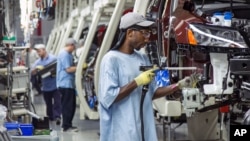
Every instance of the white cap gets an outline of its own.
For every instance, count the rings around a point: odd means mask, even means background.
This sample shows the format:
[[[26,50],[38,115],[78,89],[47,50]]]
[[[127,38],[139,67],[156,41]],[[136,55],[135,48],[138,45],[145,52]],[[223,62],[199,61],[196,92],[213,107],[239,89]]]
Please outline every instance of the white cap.
[[[45,49],[46,48],[44,44],[37,44],[33,47],[36,49]]]
[[[150,21],[145,18],[144,16],[137,13],[130,12],[126,14],[121,17],[119,28],[122,29],[127,29],[127,28],[132,26],[135,25],[143,27],[148,27],[152,26],[155,22]]]
[[[78,44],[76,40],[72,38],[68,38],[65,43],[66,47],[68,45],[74,45],[75,47],[79,47],[79,42]]]

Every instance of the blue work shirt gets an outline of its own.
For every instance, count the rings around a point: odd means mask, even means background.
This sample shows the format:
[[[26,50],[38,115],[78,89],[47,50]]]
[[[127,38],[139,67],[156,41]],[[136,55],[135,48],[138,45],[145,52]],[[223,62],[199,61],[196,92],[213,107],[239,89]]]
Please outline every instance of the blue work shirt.
[[[138,87],[132,91],[129,95],[117,102],[114,102],[118,95],[120,88],[133,81],[140,73],[139,66],[146,66],[151,65],[146,55],[136,51],[132,54],[125,54],[121,52],[115,50],[111,50],[104,56],[101,62],[100,71],[98,95],[99,99],[100,126],[100,141],[142,141],[141,132],[140,105],[140,103],[142,92],[142,86]],[[143,107],[144,132],[145,136],[145,141],[157,141],[157,139],[155,123],[152,104],[152,98],[154,93],[157,88],[155,81],[152,81],[149,85],[149,89],[145,97]]]
[[[56,77],[53,77],[49,76],[47,77],[42,79],[42,88],[41,86],[42,91],[52,91],[56,89],[57,89],[56,84]],[[48,55],[44,58],[40,58],[36,60],[31,69],[32,70],[36,68],[36,66],[45,66],[57,60],[55,56],[51,54],[46,54]]]
[[[60,51],[57,57],[57,87],[66,88],[75,88],[75,73],[70,73],[66,72],[66,69],[72,66],[73,66],[73,55],[65,50],[64,49]]]

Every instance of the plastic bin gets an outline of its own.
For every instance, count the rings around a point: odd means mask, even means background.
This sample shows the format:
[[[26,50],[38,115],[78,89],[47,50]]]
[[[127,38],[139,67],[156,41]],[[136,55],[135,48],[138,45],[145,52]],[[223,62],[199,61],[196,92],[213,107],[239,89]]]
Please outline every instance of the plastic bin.
[[[9,122],[5,122],[7,123],[4,123],[4,125],[7,129],[8,132],[12,135],[17,135],[28,136],[32,136],[33,134],[34,128],[32,124],[21,123],[17,123],[13,122],[14,123]]]
[[[11,122],[6,122],[5,124],[4,122],[4,127],[8,129],[6,130],[10,130],[17,129],[19,128],[19,124],[14,122],[13,123]]]
[[[8,133],[11,135],[21,135],[20,125],[18,123],[14,122],[8,122],[4,123],[4,125],[5,129],[6,128]]]
[[[34,128],[32,124],[20,124],[20,128],[22,132],[22,136],[32,136],[33,134]]]

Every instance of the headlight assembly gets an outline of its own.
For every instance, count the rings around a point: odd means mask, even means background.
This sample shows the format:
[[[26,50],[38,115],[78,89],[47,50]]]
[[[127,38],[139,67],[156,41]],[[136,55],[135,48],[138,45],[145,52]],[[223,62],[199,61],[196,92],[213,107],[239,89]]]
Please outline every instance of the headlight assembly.
[[[188,39],[190,44],[197,45],[209,46],[226,47],[245,48],[247,48],[247,44],[245,42],[243,37],[240,33],[240,32],[236,30],[231,28],[211,25],[191,24],[190,23],[189,28],[187,33],[188,35]]]

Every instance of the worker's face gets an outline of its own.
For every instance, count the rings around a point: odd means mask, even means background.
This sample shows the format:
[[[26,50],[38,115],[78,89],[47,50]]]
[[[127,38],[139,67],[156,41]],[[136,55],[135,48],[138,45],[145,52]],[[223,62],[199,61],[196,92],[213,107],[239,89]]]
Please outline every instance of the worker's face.
[[[134,48],[133,49],[139,50],[146,45],[149,41],[149,39],[151,35],[151,31],[147,29],[139,29],[131,28],[133,29],[128,29],[130,39],[131,43],[130,41],[130,46]]]
[[[70,46],[70,52],[72,53],[76,48],[77,47],[73,44],[71,45]]]
[[[44,49],[38,49],[36,50],[39,56],[39,57],[44,58],[46,55],[46,50]]]

